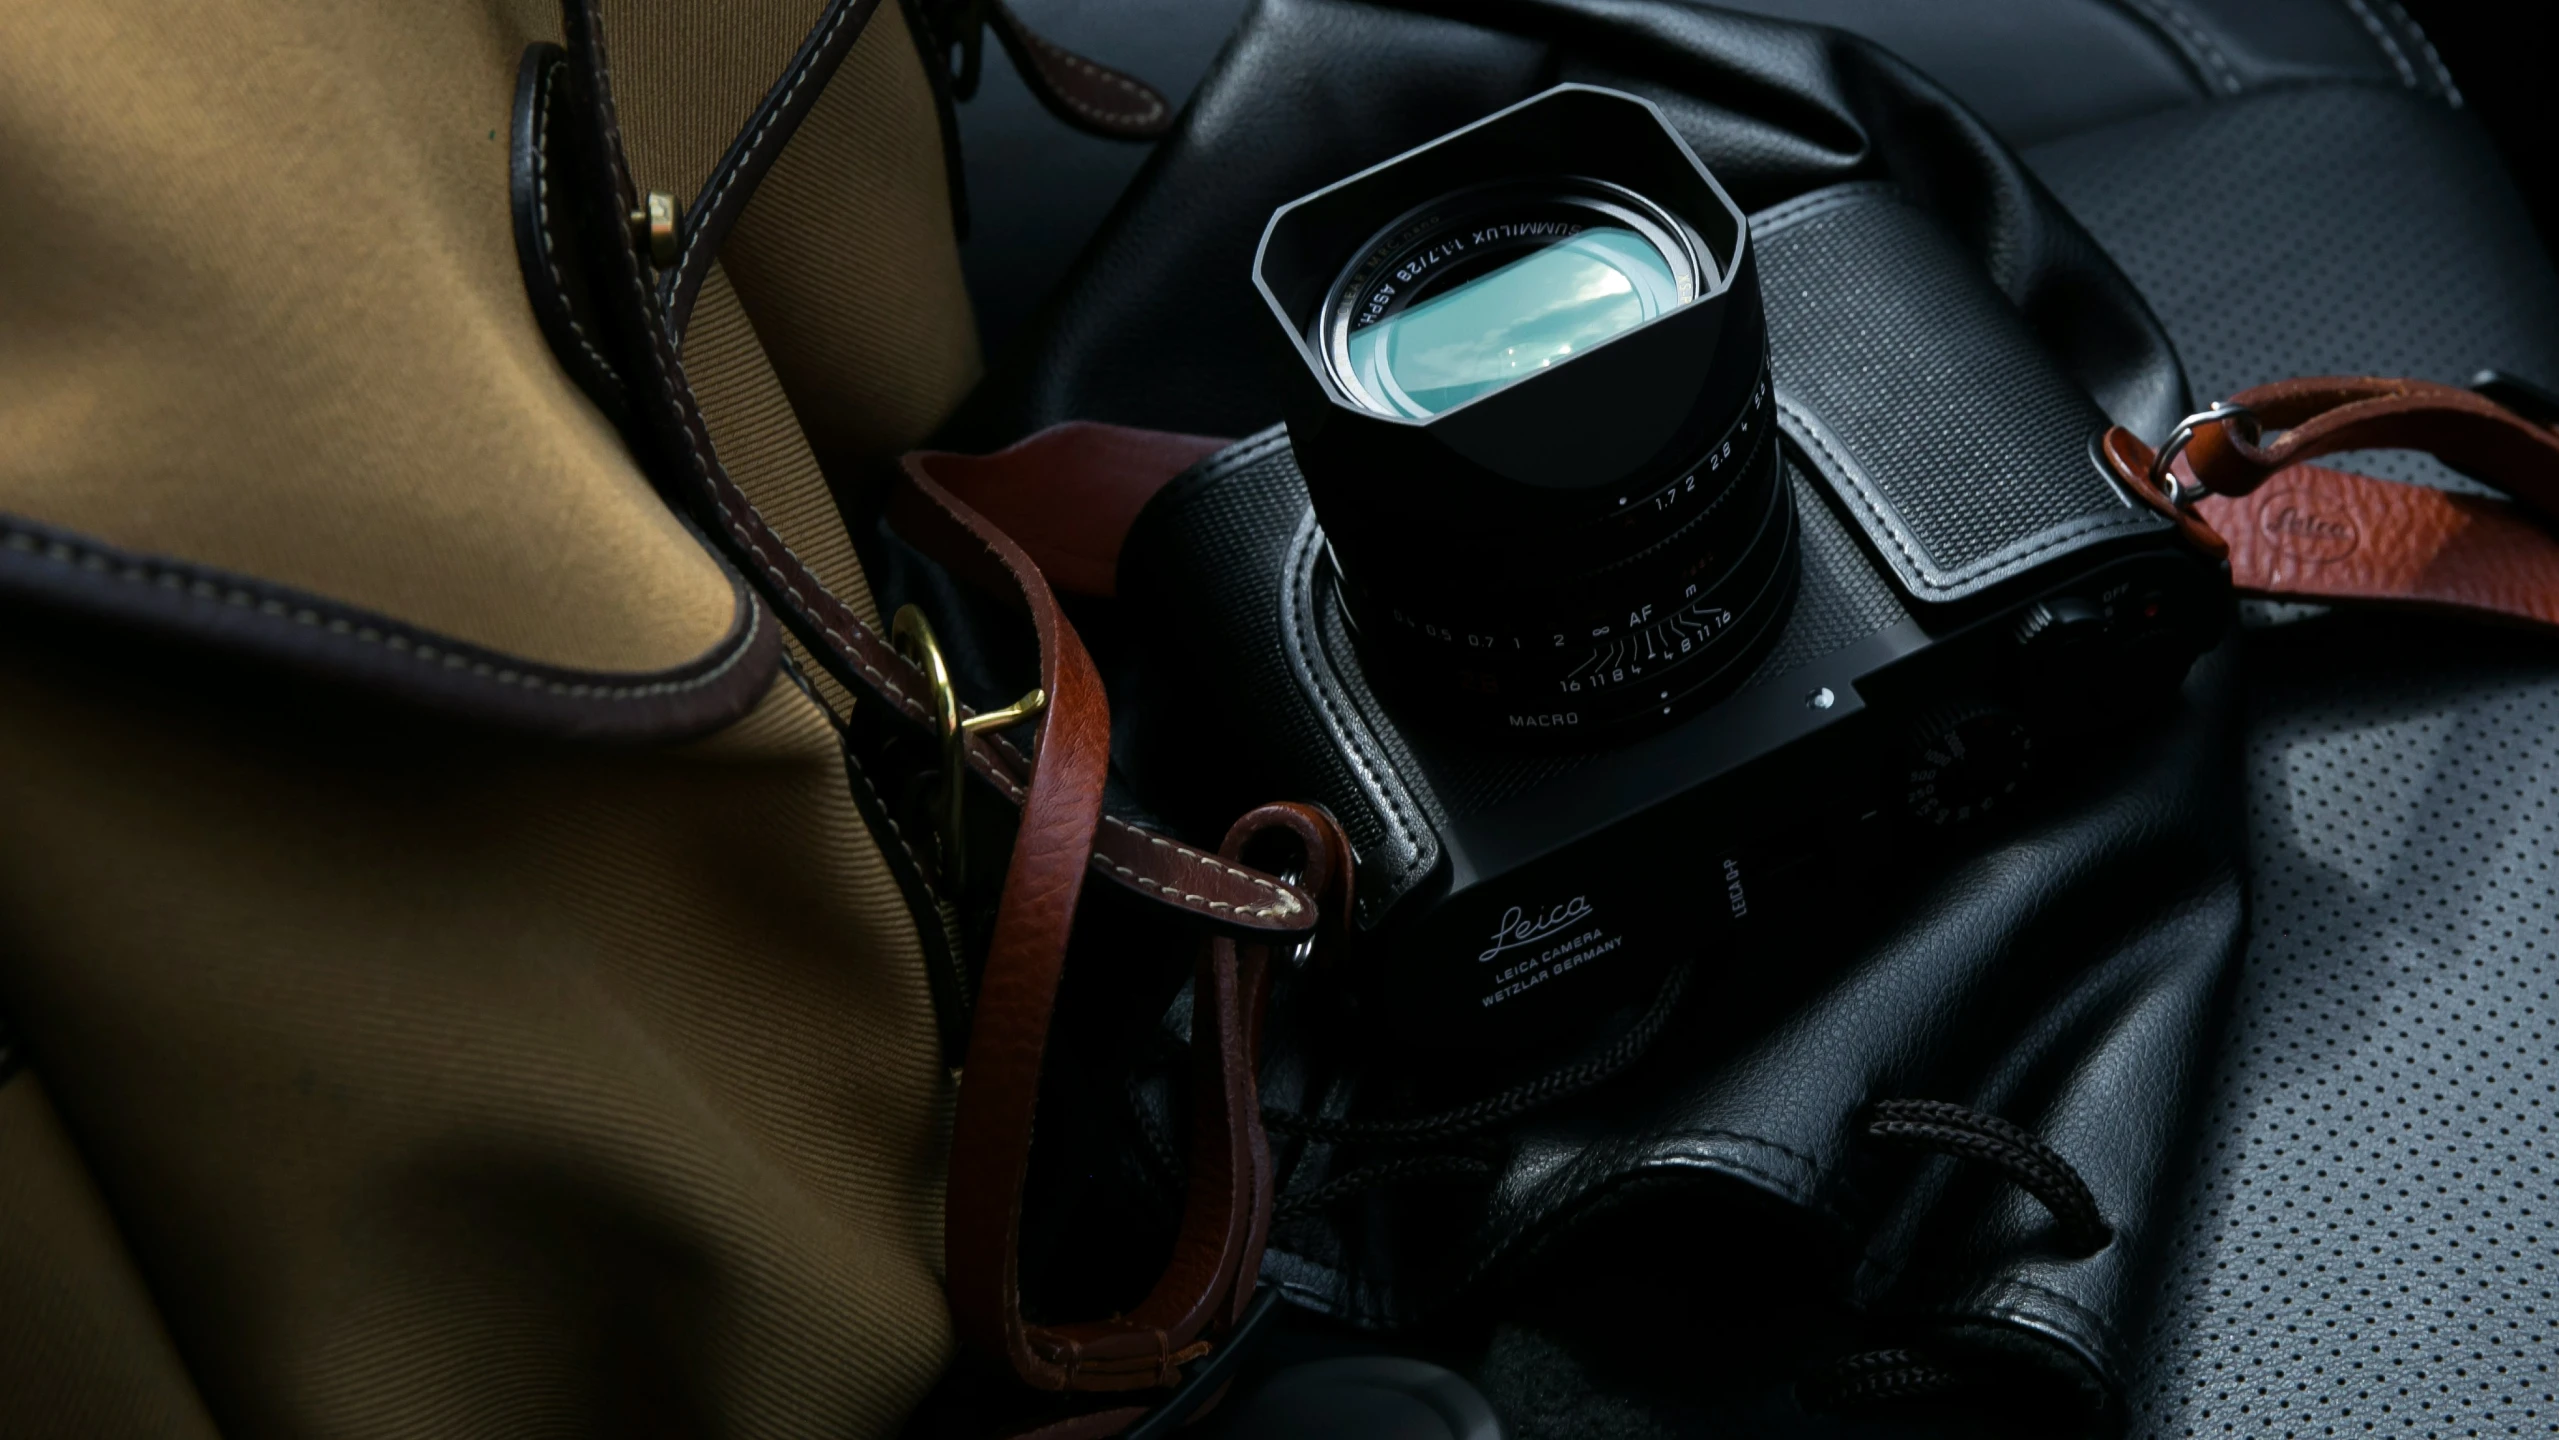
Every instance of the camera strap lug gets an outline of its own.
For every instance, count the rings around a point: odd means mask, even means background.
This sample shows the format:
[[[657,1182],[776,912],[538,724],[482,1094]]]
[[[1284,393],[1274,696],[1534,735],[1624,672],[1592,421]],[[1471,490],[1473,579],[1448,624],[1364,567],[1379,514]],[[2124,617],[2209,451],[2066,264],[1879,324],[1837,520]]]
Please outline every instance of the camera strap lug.
[[[2559,432],[2477,391],[2412,379],[2312,377],[2254,387],[2184,419],[2156,451],[2119,426],[2103,435],[2098,450],[2126,493],[2171,520],[2200,552],[2228,561],[2233,585],[2243,594],[2300,601],[2377,603],[2559,627],[2559,543],[2548,526],[2559,519]],[[2506,492],[2503,500],[2387,481],[2307,463],[2330,454],[2369,449],[2420,451]]]

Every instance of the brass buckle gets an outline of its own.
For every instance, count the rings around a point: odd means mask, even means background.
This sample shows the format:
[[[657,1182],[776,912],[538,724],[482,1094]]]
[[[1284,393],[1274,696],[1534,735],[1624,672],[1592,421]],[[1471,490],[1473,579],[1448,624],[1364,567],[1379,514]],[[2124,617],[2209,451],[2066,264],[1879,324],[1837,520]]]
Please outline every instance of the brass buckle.
[[[1035,687],[1008,707],[963,717],[943,652],[928,620],[917,605],[903,605],[893,617],[892,638],[898,652],[923,672],[930,689],[931,702],[941,746],[941,773],[937,790],[928,803],[938,852],[936,867],[944,890],[955,897],[966,892],[966,851],[962,823],[967,767],[967,738],[974,733],[1004,729],[1040,713],[1048,701],[1044,689]]]

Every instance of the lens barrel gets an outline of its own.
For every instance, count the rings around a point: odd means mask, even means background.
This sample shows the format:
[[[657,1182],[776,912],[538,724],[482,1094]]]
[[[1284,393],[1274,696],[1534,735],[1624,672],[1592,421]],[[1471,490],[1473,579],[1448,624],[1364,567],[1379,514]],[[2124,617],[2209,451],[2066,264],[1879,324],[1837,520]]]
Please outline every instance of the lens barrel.
[[[1283,411],[1369,671],[1393,690],[1463,723],[1515,733],[1596,733],[1663,719],[1727,694],[1774,637],[1796,587],[1795,515],[1778,460],[1762,304],[1744,216],[1650,103],[1617,92],[1568,84],[1281,208],[1264,231],[1254,276],[1284,338]]]

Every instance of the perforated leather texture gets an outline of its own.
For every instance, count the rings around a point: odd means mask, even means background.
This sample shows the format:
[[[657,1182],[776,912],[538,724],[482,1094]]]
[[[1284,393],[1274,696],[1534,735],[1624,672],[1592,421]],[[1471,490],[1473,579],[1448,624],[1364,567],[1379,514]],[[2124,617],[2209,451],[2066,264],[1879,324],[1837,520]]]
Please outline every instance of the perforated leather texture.
[[[2253,927],[2233,1024],[2204,1121],[2209,1138],[2173,1226],[2163,1314],[2148,1334],[2133,1413],[2149,1435],[2548,1435],[2559,1422],[2559,1137],[2559,670],[2546,643],[2407,624],[2293,627],[2253,647],[2249,768]]]
[[[2128,1414],[2136,1435],[2544,1435],[2559,1423],[2559,1021],[2559,913],[2551,869],[2559,840],[2559,649],[2459,625],[2342,614],[2255,633],[2247,650],[2252,935],[2142,1340]],[[2029,159],[2142,288],[2178,345],[2199,400],[2290,373],[2383,373],[2461,381],[2482,365],[2559,378],[2559,285],[2487,143],[2465,115],[2378,87],[2333,86],[2272,93],[2137,122],[2034,151]],[[2429,460],[2397,454],[2356,456],[2355,468],[2427,483],[2466,484]],[[2246,204],[2178,203],[2198,174]]]
[[[2030,151],[2028,161],[2133,279],[2171,333],[2198,402],[2294,374],[2409,375],[2459,385],[2485,366],[2559,383],[2559,281],[2488,141],[2468,116],[2408,94],[2358,84],[2290,89],[2148,118]],[[2460,485],[2443,466],[2420,456],[2363,452],[2343,466],[2387,478]]]

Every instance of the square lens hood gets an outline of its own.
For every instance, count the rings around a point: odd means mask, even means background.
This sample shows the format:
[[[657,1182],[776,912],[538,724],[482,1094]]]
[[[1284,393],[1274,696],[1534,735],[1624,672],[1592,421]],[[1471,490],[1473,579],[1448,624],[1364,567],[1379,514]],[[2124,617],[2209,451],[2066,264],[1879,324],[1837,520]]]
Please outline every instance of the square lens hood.
[[[1567,83],[1283,206],[1272,217],[1256,252],[1254,279],[1285,344],[1280,385],[1289,432],[1328,528],[1340,532],[1344,506],[1327,504],[1328,493],[1358,487],[1354,508],[1370,519],[1498,515],[1525,525],[1578,518],[1591,503],[1581,492],[1648,482],[1691,464],[1753,392],[1765,362],[1765,328],[1744,215],[1655,106],[1637,96]],[[1430,206],[1492,185],[1551,180],[1562,186],[1595,181],[1634,194],[1680,223],[1697,261],[1695,298],[1565,360],[1426,419],[1380,413],[1346,390],[1323,355],[1319,333],[1328,302],[1350,266],[1389,230],[1421,218]]]

